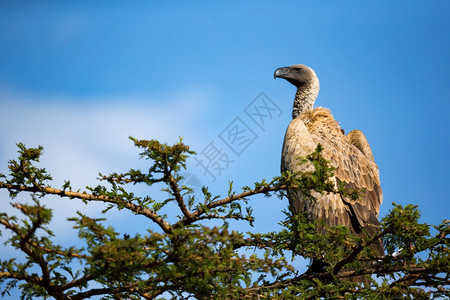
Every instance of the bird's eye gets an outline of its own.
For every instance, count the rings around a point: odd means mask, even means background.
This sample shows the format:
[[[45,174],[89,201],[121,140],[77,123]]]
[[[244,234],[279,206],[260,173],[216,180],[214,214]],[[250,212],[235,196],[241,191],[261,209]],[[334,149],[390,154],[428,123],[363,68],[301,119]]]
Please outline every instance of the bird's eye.
[[[302,70],[301,68],[296,68],[295,70],[298,72]]]

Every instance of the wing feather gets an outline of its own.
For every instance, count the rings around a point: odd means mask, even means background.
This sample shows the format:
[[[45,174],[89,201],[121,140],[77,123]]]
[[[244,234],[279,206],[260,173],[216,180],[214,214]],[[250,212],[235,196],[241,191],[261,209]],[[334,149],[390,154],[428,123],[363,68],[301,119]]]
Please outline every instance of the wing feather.
[[[311,111],[304,113],[298,118],[293,119],[286,132],[283,148],[281,169],[284,171],[288,170],[292,172],[307,171],[311,166],[299,166],[295,158],[312,153],[319,142],[324,148],[322,154],[335,169],[335,179],[336,185],[342,183],[347,187],[362,191],[362,197],[356,201],[333,194],[322,195],[314,192],[312,193],[316,200],[312,201],[304,198],[305,196],[298,192],[290,196],[290,202],[296,211],[308,211],[311,217],[323,220],[325,224],[331,226],[341,224],[346,225],[357,232],[354,222],[358,221],[359,227],[365,227],[370,224],[379,225],[377,218],[382,200],[382,194],[379,177],[379,172],[368,143],[363,134],[357,130],[352,131],[345,137],[338,123],[334,119],[329,110],[322,108],[317,108]]]

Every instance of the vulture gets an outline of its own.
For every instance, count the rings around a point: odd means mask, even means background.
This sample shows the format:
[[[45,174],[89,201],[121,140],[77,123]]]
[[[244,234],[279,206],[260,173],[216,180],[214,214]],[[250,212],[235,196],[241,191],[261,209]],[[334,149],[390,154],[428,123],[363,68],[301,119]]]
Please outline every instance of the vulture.
[[[311,191],[311,195],[316,199],[309,199],[299,191],[290,191],[288,195],[290,207],[293,212],[306,212],[310,219],[318,220],[317,230],[323,234],[325,229],[321,224],[328,226],[346,225],[352,234],[363,237],[366,233],[372,236],[378,232],[380,224],[378,220],[379,208],[382,202],[382,192],[379,177],[379,171],[372,154],[369,144],[361,131],[353,130],[346,135],[328,109],[314,106],[319,90],[319,81],[315,72],[310,68],[304,65],[293,65],[295,66],[277,68],[274,74],[274,78],[282,78],[288,81],[297,88],[293,106],[292,119],[286,131],[282,150],[281,165],[281,171],[297,172],[310,170],[311,165],[299,164],[298,157],[305,157],[314,151],[319,143],[323,146],[322,155],[334,169],[334,177],[330,179],[338,187],[341,183],[346,187],[360,191],[361,197],[355,200],[331,193],[323,194]],[[381,243],[375,243],[371,247],[377,255],[384,256],[384,251]]]

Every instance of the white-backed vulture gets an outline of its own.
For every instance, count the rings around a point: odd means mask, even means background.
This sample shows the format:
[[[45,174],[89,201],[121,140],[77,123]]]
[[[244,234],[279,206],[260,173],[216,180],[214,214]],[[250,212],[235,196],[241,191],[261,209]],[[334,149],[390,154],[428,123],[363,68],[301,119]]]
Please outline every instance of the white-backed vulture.
[[[350,188],[361,191],[361,197],[357,200],[353,200],[334,193],[322,194],[312,191],[311,193],[315,200],[308,199],[299,191],[289,193],[289,203],[294,212],[307,212],[309,218],[319,220],[318,231],[323,232],[323,226],[319,226],[322,221],[327,226],[346,225],[352,233],[361,236],[366,232],[371,236],[377,233],[380,225],[378,220],[379,208],[382,202],[382,192],[380,184],[378,168],[374,160],[369,144],[361,131],[355,129],[346,135],[328,109],[313,107],[319,91],[319,81],[314,71],[305,65],[293,65],[295,66],[278,68],[273,77],[285,79],[297,87],[293,108],[292,120],[286,131],[282,150],[281,171],[289,171],[293,173],[306,170],[312,167],[307,165],[299,165],[298,157],[305,157],[316,149],[318,142],[323,146],[322,155],[335,169],[333,179],[337,187],[341,183]],[[385,253],[380,242],[371,247],[381,256]]]

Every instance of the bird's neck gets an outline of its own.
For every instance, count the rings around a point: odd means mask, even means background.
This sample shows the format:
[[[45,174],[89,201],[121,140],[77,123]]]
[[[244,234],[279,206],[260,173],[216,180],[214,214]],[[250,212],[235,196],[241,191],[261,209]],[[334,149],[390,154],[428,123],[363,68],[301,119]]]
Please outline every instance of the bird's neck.
[[[292,112],[293,119],[300,116],[301,113],[303,112],[312,110],[319,91],[319,83],[318,79],[313,81],[306,85],[298,87],[295,97],[293,107],[293,114]]]

